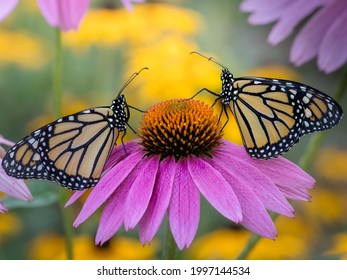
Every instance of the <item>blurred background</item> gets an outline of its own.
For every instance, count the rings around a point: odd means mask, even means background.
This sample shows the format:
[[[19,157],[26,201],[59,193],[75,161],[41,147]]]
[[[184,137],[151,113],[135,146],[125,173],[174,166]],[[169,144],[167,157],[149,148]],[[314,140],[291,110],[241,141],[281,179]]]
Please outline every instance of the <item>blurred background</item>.
[[[201,88],[206,87],[216,92],[221,92],[220,67],[190,52],[195,51],[213,57],[229,68],[235,77],[250,75],[281,78],[298,81],[312,86],[333,96],[342,78],[342,70],[326,75],[318,70],[314,60],[297,69],[289,61],[289,52],[293,36],[274,48],[266,42],[272,25],[252,26],[247,23],[248,14],[239,11],[240,1],[177,0],[153,1],[135,5],[134,11],[129,12],[116,0],[94,0],[78,31],[63,33],[63,115],[69,114],[91,107],[109,105],[131,74],[147,66],[150,71],[143,71],[124,91],[129,105],[145,110],[159,101],[177,98],[189,98]],[[307,171],[317,180],[316,186],[311,192],[312,198],[310,202],[292,202],[296,212],[295,219],[280,217],[275,222],[279,235],[275,241],[262,239],[251,253],[249,259],[347,259],[347,148],[346,137],[347,122],[345,117],[338,126],[328,132],[318,153]],[[21,1],[15,11],[0,24],[0,134],[10,140],[16,142],[32,131],[54,120],[54,100],[52,92],[52,65],[54,46],[54,31],[46,22],[39,11],[36,1]],[[4,205],[9,208],[8,213],[0,215],[0,259],[65,259],[63,227],[61,221],[56,184],[45,181],[27,181],[35,200],[29,204],[4,198]],[[179,253],[179,259],[234,259],[249,240],[250,233],[224,218],[207,203],[202,201],[201,220],[196,238],[190,248]],[[76,259],[160,259],[165,232],[166,221],[151,245],[143,247],[138,240],[137,230],[126,232],[122,230],[109,242],[100,248],[93,244],[99,215],[94,216],[75,230],[74,249]],[[310,136],[306,136],[285,156],[296,163],[308,148]],[[232,119],[225,130],[225,138],[241,144],[237,127]],[[141,114],[132,109],[130,125],[136,129],[141,121]],[[200,94],[198,98],[211,104],[215,99],[207,94]],[[77,204],[71,207],[75,218],[81,206]],[[129,129],[127,136],[128,141],[136,137]],[[347,108],[347,97],[341,103],[342,108]],[[216,114],[221,109],[216,105]]]

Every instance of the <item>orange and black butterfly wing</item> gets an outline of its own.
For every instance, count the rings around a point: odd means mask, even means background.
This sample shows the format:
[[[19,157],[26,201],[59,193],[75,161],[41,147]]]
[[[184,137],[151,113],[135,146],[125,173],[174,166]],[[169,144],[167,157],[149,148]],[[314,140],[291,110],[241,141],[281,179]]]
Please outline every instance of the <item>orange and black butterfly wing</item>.
[[[311,87],[298,83],[294,83],[301,92],[302,97],[302,103],[304,107],[304,117],[302,130],[300,132],[300,136],[301,136],[317,131],[322,131],[327,130],[335,126],[341,119],[343,115],[342,107],[337,103],[334,99],[320,91]]]
[[[19,178],[28,179],[46,179],[54,181],[70,189],[79,190],[95,186],[99,179],[109,154],[118,136],[118,129],[113,126],[115,121],[114,112],[108,107],[98,107],[64,117],[37,130],[25,138],[9,150],[3,160],[3,166],[9,175]]]
[[[38,178],[47,179],[49,174],[45,171],[45,167],[41,161],[41,157],[38,151],[39,142],[41,133],[41,129],[38,129],[30,134],[20,141],[9,150],[4,157],[2,161],[2,165],[7,174],[11,176],[15,177],[19,179],[29,179]]]
[[[288,151],[294,145],[298,142],[304,116],[304,109],[300,99],[296,95],[294,91],[282,84],[276,80],[260,78],[246,78],[235,79],[233,84],[233,88],[237,94],[237,98],[230,102],[230,108],[237,121],[242,137],[244,145],[251,156],[256,158],[265,159],[276,157]]]

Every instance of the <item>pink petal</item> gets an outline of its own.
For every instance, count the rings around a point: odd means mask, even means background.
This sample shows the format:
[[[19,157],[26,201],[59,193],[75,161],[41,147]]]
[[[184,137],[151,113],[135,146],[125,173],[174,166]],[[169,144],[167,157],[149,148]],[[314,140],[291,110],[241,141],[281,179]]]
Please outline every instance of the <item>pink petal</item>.
[[[241,10],[244,11],[251,11],[253,12],[250,16],[248,20],[250,24],[266,24],[276,20],[282,16],[284,8],[289,8],[287,7],[291,5],[292,0],[279,0],[275,1],[262,1],[262,3],[257,2],[257,5],[255,2],[253,5],[245,3],[241,5]]]
[[[227,218],[237,223],[239,223],[242,219],[242,214],[239,202],[237,197],[234,192],[232,187],[229,184],[217,170],[212,166],[215,162],[213,161],[209,163],[197,157],[193,156],[188,159],[188,168],[191,176],[195,184],[203,195],[209,202],[214,208]]]
[[[187,161],[184,159],[180,159],[176,164],[175,183],[173,187],[171,199],[168,211],[168,215],[171,231],[180,251],[185,247],[189,247],[194,238],[199,224],[200,206],[200,196],[199,191],[191,177],[188,170]]]
[[[333,72],[335,70],[339,68],[346,63],[347,59],[347,38],[345,29],[347,25],[347,5],[342,14],[336,18],[329,29],[325,35],[321,45],[319,49],[318,64],[319,68],[327,73]]]
[[[155,181],[158,169],[159,161],[160,160],[158,156],[154,156],[143,159],[146,162],[132,184],[130,189],[128,195],[125,207],[124,224],[126,230],[133,229],[137,224],[143,215],[146,210],[152,194]]]
[[[333,22],[340,16],[341,12],[345,10],[346,2],[344,1],[335,1],[328,6],[323,8],[314,15],[306,24],[299,33],[295,39],[292,46],[290,55],[290,59],[295,65],[299,66],[312,59],[318,54],[319,48],[326,33]]]
[[[81,191],[75,191],[68,201],[65,203],[64,207],[67,207],[71,205],[79,199],[87,190],[83,190]]]
[[[280,190],[271,179],[266,176],[263,172],[249,162],[247,161],[254,161],[254,159],[249,158],[249,156],[242,152],[241,157],[237,157],[235,152],[239,149],[233,149],[234,153],[224,153],[216,152],[214,156],[215,160],[218,161],[225,162],[229,167],[232,162],[232,168],[229,168],[231,173],[232,169],[236,175],[238,173],[239,179],[246,178],[246,185],[248,185],[253,192],[260,200],[265,207],[267,209],[274,212],[291,217],[293,217],[294,210],[285,198],[283,194]],[[259,161],[260,164],[265,161]]]
[[[1,21],[11,13],[18,3],[18,0],[1,0],[0,3],[0,21]]]
[[[0,144],[2,144],[12,147],[14,144],[15,146],[15,143],[11,141],[6,139],[0,135]]]
[[[32,200],[32,196],[28,188],[24,182],[23,180],[17,179],[13,177],[8,176],[4,169],[2,167],[2,160],[0,157],[0,192],[2,192],[12,197],[23,200],[28,201]]]
[[[300,168],[288,160],[282,157],[278,157],[278,158],[261,162],[254,160],[253,164],[275,183],[280,189],[284,195],[288,198],[298,200],[307,200],[311,197],[307,191],[308,188],[312,188],[315,184],[315,180],[309,175]]]
[[[253,182],[248,181],[249,177],[252,176],[252,171],[247,169],[243,170],[249,173],[246,177],[238,172],[244,167],[244,165],[238,166],[238,162],[233,160],[229,161],[225,161],[220,157],[215,155],[213,159],[207,158],[205,160],[210,162],[228,182],[235,192],[239,201],[243,217],[241,224],[252,231],[265,237],[273,239],[277,233],[275,227],[262,202],[253,191],[251,185]],[[257,188],[255,184],[254,188]]]
[[[75,228],[76,227],[86,220],[89,216],[97,210],[112,194],[123,181],[133,170],[140,163],[143,156],[143,152],[137,152],[130,155],[121,162],[119,163],[102,178],[92,191],[87,199],[74,223]]]
[[[7,212],[7,208],[3,205],[1,201],[0,202],[0,213],[4,213]]]
[[[300,1],[295,1],[285,9],[282,10],[282,13],[278,21],[272,29],[269,35],[268,40],[273,46],[279,43],[292,33],[297,25],[319,7],[326,3],[326,0],[312,0],[310,1],[302,0]]]
[[[131,176],[126,178],[119,188],[113,193],[107,201],[101,215],[99,224],[96,236],[96,244],[102,244],[108,240],[119,230],[123,223],[124,219],[125,204],[129,189],[132,183],[136,176]]]
[[[160,162],[159,170],[158,172],[157,179],[152,196],[146,211],[139,223],[139,230],[140,240],[142,244],[144,244],[151,241],[158,230],[165,214],[168,208],[171,197],[172,190],[174,182],[175,174],[175,166],[176,168],[175,158],[168,157]]]
[[[73,30],[77,30],[82,19],[87,11],[89,7],[89,0],[73,0],[75,1],[67,0],[37,0],[40,8],[43,15],[47,21],[51,26],[60,28],[63,31]]]

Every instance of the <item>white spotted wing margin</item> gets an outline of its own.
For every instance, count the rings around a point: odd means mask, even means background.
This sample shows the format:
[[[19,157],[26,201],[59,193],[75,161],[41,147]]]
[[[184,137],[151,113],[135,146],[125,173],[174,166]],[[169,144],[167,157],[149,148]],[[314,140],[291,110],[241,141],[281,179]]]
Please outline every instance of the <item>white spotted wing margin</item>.
[[[99,179],[106,161],[118,135],[118,129],[114,126],[115,120],[114,113],[110,107],[98,107],[76,113],[62,118],[41,128],[30,134],[10,149],[4,158],[2,164],[5,170],[8,174],[17,178],[26,179],[46,179],[58,182],[61,185],[73,190],[81,190],[95,186]]]

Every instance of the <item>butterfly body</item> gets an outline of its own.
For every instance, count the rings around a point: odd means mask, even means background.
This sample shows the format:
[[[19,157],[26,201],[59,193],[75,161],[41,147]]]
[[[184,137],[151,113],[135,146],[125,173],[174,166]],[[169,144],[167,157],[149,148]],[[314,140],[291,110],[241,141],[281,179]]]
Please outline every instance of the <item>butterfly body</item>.
[[[107,159],[111,150],[121,131],[126,131],[126,124],[129,118],[129,113],[126,101],[123,95],[118,95],[110,107],[105,106],[88,109],[68,116],[63,117],[33,132],[20,141],[9,150],[3,159],[2,164],[5,171],[11,176],[23,179],[46,179],[57,182],[61,185],[73,190],[80,190],[92,187],[98,182]]]
[[[300,83],[285,80],[255,77],[248,77],[234,78],[232,74],[226,68],[222,70],[221,78],[222,82],[222,90],[217,99],[221,99],[222,107],[228,106],[233,114],[240,129],[244,145],[248,153],[253,157],[263,159],[267,159],[276,157],[288,151],[292,146],[298,142],[300,137],[315,131],[321,131],[329,129],[337,124],[342,117],[342,109],[332,98],[316,89]]]

